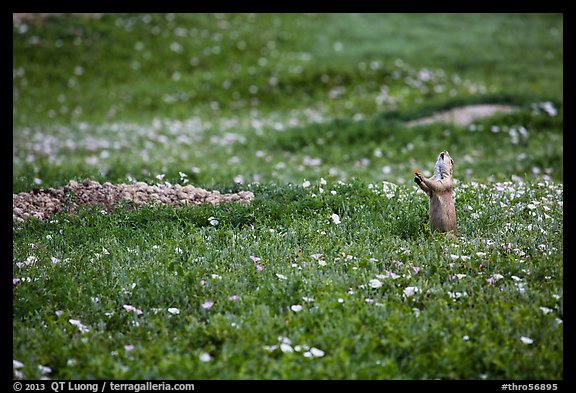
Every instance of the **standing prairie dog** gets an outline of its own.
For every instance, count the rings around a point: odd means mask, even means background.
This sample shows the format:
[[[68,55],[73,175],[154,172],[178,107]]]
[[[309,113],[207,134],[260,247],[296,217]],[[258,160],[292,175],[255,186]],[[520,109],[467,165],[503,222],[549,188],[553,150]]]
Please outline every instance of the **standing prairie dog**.
[[[453,171],[454,161],[446,150],[439,154],[435,167],[434,174],[431,178],[426,178],[416,171],[414,180],[418,185],[429,197],[429,224],[431,229],[443,232],[451,232],[456,236],[458,236],[454,201],[452,192],[453,188]]]

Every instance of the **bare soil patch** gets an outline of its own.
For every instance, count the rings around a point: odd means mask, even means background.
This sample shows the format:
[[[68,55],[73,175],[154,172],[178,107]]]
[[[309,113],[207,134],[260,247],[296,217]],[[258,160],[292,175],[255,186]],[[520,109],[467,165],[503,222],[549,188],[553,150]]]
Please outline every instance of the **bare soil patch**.
[[[461,126],[465,126],[471,123],[475,120],[491,116],[497,113],[510,113],[519,109],[515,107],[507,105],[472,105],[454,108],[449,110],[436,113],[432,116],[411,121],[406,124],[410,126],[426,125],[436,122],[441,122],[452,123]]]
[[[187,186],[158,184],[160,185],[151,185],[141,182],[130,184],[112,184],[108,182],[102,184],[91,180],[87,179],[80,183],[73,181],[62,188],[36,189],[32,191],[13,194],[13,220],[23,221],[31,217],[43,220],[49,218],[52,214],[65,211],[74,215],[81,206],[90,205],[101,205],[107,212],[115,208],[123,201],[130,201],[129,207],[136,207],[150,203],[160,203],[170,205],[189,205],[229,203],[233,202],[242,203],[247,203],[254,199],[254,193],[247,191],[242,191],[237,193],[223,194],[217,191],[209,191],[189,185]]]

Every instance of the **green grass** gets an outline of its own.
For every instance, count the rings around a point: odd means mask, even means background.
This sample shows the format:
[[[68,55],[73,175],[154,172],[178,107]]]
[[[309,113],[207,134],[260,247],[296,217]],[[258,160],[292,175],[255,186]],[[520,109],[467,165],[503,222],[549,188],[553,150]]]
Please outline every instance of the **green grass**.
[[[562,379],[562,310],[562,186],[557,184],[506,184],[501,195],[492,187],[466,183],[459,190],[457,201],[459,217],[470,217],[469,206],[479,217],[460,220],[461,241],[452,242],[426,229],[425,197],[415,189],[403,186],[384,191],[382,185],[340,184],[329,181],[320,193],[318,184],[306,189],[299,187],[255,186],[254,191],[260,197],[249,206],[230,205],[194,208],[149,207],[133,212],[116,211],[103,216],[96,208],[74,217],[58,217],[48,223],[31,222],[17,227],[14,237],[16,262],[36,255],[38,262],[14,270],[33,281],[17,285],[14,296],[15,357],[30,367],[23,369],[27,377],[39,376],[35,364],[50,365],[56,378],[259,378],[371,378],[381,379],[476,378]],[[292,349],[297,345],[320,348],[326,354],[320,358],[305,358],[302,353],[267,352],[266,346],[279,345],[278,336],[290,338]],[[82,335],[69,319],[79,320],[91,330]],[[139,317],[122,309],[128,303],[144,312]],[[411,297],[402,296],[406,287],[417,287],[421,290]],[[205,352],[212,356],[212,361],[203,364],[198,357]],[[207,299],[215,303],[208,311],[200,307]],[[342,222],[336,226],[330,217],[338,213]],[[180,309],[178,316],[166,312],[171,306]],[[372,289],[370,280],[379,280],[383,286]],[[523,344],[521,336],[533,338],[534,344]],[[216,227],[209,224],[210,215],[220,220]],[[387,271],[397,274],[398,278],[381,278]],[[487,281],[497,273],[503,276],[494,283]],[[292,305],[302,305],[301,312],[291,311]],[[135,350],[125,351],[125,345],[134,345]],[[538,307],[552,310],[545,314]],[[255,263],[250,256],[262,258]]]
[[[563,48],[563,15],[515,14],[322,14],[120,15],[91,19],[64,16],[13,28],[13,194],[89,178],[114,182],[144,181],[182,183],[181,171],[193,185],[223,191],[252,190],[256,197],[252,204],[186,207],[151,206],[102,214],[99,207],[84,209],[77,216],[57,215],[48,221],[13,222],[13,277],[21,280],[13,289],[13,358],[24,365],[14,369],[16,378],[42,378],[41,365],[51,368],[50,379],[563,379]],[[447,149],[455,161],[455,196],[460,239],[451,241],[427,228],[427,197],[412,184],[414,167],[430,175],[438,152]],[[517,104],[519,112],[492,116],[467,126],[438,124],[409,128],[404,123],[442,110],[474,103]],[[136,307],[142,314],[126,311],[125,305]],[[89,329],[84,334],[70,319]]]

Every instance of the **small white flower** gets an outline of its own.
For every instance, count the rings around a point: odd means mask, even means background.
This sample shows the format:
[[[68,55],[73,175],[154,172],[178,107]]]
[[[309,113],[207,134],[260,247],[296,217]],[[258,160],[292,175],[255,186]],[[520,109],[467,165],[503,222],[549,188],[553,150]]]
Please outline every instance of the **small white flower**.
[[[291,308],[292,311],[297,312],[301,311],[304,308],[300,305],[296,304],[297,305],[292,305]]]
[[[42,365],[38,365],[38,369],[40,373],[44,375],[48,374],[52,372],[51,368]]]
[[[540,310],[545,314],[547,314],[553,311],[552,309],[545,307],[539,307]]]
[[[215,226],[217,226],[219,224],[219,220],[214,217],[209,217],[208,222],[209,220],[210,225]]]
[[[214,305],[214,301],[208,300],[205,301],[205,302],[201,304],[201,307],[207,310],[208,310]]]
[[[528,344],[532,344],[534,342],[531,338],[523,336],[521,336],[520,339],[523,343]]]
[[[180,314],[180,310],[177,308],[171,307],[173,308],[168,308],[168,312],[174,315],[176,315]]]
[[[17,369],[25,367],[23,366],[25,365],[21,362],[17,360],[13,359],[13,367]]]
[[[307,302],[314,302],[314,299],[310,297],[302,297],[303,300]]]
[[[124,347],[125,351],[129,352],[133,350],[134,350],[135,346],[134,348],[134,345],[125,345]]]
[[[383,286],[382,282],[377,279],[374,279],[370,280],[369,284],[371,288],[379,288]]]
[[[462,279],[462,278],[466,277],[466,274],[456,274],[456,276],[458,279]]]
[[[277,340],[279,341],[277,342],[281,342],[287,344],[291,344],[292,342],[290,338],[283,336],[278,336]]]
[[[336,300],[340,303],[343,303],[344,301],[344,299],[343,298],[339,298]]]
[[[70,319],[69,320],[69,321],[72,325],[77,326],[81,333],[85,333],[89,332],[89,329],[78,320]]]
[[[409,297],[414,295],[416,293],[420,291],[420,289],[416,287],[406,287],[403,291],[405,297]]]
[[[123,308],[128,312],[133,312],[137,315],[139,315],[143,314],[143,311],[131,305],[123,305]]]
[[[199,356],[199,360],[203,362],[209,362],[211,359],[212,358],[210,354],[208,353],[203,353]]]
[[[285,353],[286,352],[294,352],[294,350],[290,345],[286,343],[281,343],[280,346],[281,351]]]
[[[340,218],[338,214],[332,214],[331,217],[332,221],[333,219],[334,224],[340,224]]]
[[[499,274],[494,274],[492,277],[496,280],[502,279],[503,277],[503,275]]]
[[[187,174],[179,171],[179,173],[178,171],[180,177],[183,178],[187,178]]]
[[[468,335],[464,335],[463,338],[464,341],[469,341],[469,339],[470,339]]]
[[[450,298],[455,299],[468,295],[467,294],[466,292],[453,292],[449,291],[447,292]]]
[[[323,357],[325,354],[325,352],[317,348],[313,347],[311,348],[310,349],[310,353],[315,357]]]
[[[276,273],[276,276],[281,279],[283,280],[287,280],[287,277],[286,276],[282,274]]]
[[[311,187],[310,186],[310,181],[306,180],[302,183],[302,187],[305,188]]]

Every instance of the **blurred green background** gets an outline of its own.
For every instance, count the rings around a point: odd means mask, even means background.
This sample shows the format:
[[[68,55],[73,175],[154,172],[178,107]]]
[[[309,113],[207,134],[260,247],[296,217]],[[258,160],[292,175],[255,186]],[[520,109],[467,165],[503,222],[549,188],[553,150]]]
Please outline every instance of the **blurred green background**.
[[[248,182],[298,183],[304,178],[330,175],[340,179],[358,178],[407,182],[414,167],[430,171],[438,151],[449,149],[456,162],[456,179],[506,179],[544,174],[562,180],[563,16],[558,14],[105,14],[76,16],[68,14],[29,18],[13,23],[13,193],[39,186],[58,186],[73,178],[119,181],[152,179],[161,173],[174,180],[180,171],[188,174],[195,184],[220,188]],[[480,103],[503,103],[517,106],[522,110],[462,126],[435,124],[414,128],[406,128],[404,121],[427,116],[439,110]]]

